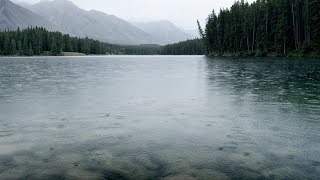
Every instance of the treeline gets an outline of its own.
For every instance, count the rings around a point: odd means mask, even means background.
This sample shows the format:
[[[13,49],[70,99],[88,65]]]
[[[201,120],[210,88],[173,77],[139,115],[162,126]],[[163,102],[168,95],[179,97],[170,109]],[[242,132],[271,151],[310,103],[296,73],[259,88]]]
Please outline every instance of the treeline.
[[[113,49],[106,44],[98,41],[86,38],[80,38],[70,37],[69,35],[65,35],[59,32],[50,32],[43,28],[37,27],[32,27],[22,30],[18,29],[17,31],[8,31],[8,30],[0,32],[0,55],[23,55],[27,56],[40,55],[54,55],[52,56],[60,55],[64,52],[75,52],[87,54],[106,54],[108,50],[111,54]]]
[[[207,54],[214,55],[264,56],[271,54],[278,56],[288,56],[293,55],[297,56],[312,55],[320,54],[320,0],[258,0],[250,4],[243,0],[237,2],[229,9],[222,9],[217,16],[214,11],[209,16],[204,30],[199,26],[200,35],[203,37],[206,48]]]
[[[206,51],[205,52],[205,47],[201,39],[195,39],[193,40],[189,40],[173,44],[170,44],[162,47],[161,52],[162,55],[204,55]]]
[[[119,53],[117,54],[134,55],[160,55],[162,47],[158,45],[154,45],[150,44],[151,45],[145,44],[147,45],[130,45],[114,46],[114,48],[117,48]]]
[[[46,55],[58,56],[63,55],[64,52],[81,53],[88,55],[103,55],[107,54],[126,55],[201,55],[205,54],[205,49],[202,40],[197,39],[193,40],[189,40],[182,42],[163,46],[150,44],[142,45],[116,45],[105,43],[87,38],[79,38],[57,32],[51,32],[41,27],[30,27],[23,30],[18,29],[15,31],[4,30],[6,31],[0,31],[0,55],[5,56],[26,56],[41,55],[48,56]]]
[[[200,39],[193,39],[195,40],[191,40],[183,41],[178,43],[165,45],[166,46],[153,45],[149,45],[129,46],[119,46],[118,48],[118,52],[125,54],[132,55],[204,55],[206,51],[205,52],[205,47],[202,40]]]

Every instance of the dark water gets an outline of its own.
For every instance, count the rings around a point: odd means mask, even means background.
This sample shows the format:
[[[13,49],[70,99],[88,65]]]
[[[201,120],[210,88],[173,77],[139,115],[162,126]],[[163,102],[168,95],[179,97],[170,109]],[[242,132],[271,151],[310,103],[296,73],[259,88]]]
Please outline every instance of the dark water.
[[[0,58],[0,179],[188,179],[319,179],[320,175],[320,60],[286,59],[209,59],[198,56],[173,57],[167,56],[158,57],[121,56],[115,57],[23,58]]]

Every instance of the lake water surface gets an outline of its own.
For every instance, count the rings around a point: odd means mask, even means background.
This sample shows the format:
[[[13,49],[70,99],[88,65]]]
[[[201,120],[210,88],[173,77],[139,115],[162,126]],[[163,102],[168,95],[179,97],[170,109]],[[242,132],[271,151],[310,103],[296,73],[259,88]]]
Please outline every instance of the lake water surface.
[[[320,175],[320,60],[304,59],[239,59],[221,58],[209,59],[202,56],[111,56],[107,57],[47,57],[25,58],[0,58],[0,179],[182,179],[319,179]]]

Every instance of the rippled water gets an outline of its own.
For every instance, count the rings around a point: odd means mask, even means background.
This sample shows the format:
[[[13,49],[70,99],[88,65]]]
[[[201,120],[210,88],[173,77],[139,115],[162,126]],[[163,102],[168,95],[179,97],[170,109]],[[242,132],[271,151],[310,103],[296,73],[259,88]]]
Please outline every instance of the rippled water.
[[[320,60],[302,59],[232,59],[222,58],[210,59],[200,56],[111,56],[109,57],[96,57],[0,58],[0,179],[191,179],[318,179],[320,175]]]

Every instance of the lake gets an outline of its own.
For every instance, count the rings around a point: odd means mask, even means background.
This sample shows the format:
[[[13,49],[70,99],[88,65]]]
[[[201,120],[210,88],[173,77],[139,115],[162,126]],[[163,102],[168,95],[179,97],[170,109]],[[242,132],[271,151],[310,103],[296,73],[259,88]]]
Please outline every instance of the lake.
[[[211,59],[201,56],[97,56],[95,57],[60,57],[0,58],[0,179],[163,179],[167,180],[182,179],[319,179],[320,175],[320,60],[306,59],[247,59],[217,58]]]

